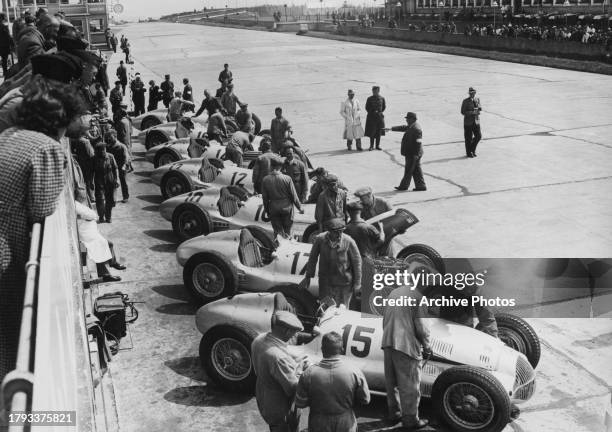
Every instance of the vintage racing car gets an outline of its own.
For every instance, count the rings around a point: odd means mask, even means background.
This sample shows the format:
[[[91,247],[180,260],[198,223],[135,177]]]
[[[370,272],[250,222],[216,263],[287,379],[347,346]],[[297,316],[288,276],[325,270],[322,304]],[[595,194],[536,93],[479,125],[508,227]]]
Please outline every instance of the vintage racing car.
[[[173,197],[163,202],[159,208],[160,213],[163,218],[172,222],[173,231],[181,240],[185,240],[216,231],[241,228],[248,225],[255,225],[271,232],[270,220],[264,209],[261,195],[251,196],[244,187],[235,185],[220,187],[206,183],[202,189]],[[303,204],[304,214],[295,212],[293,230],[296,237],[301,238],[314,222],[315,204]],[[240,205],[236,205],[236,197],[240,201]],[[234,199],[227,194],[234,195]]]
[[[143,131],[152,127],[168,122],[167,118],[168,112],[167,108],[163,107],[155,110],[149,111],[138,116],[131,118],[133,127],[139,130],[139,131]]]
[[[167,122],[149,128],[140,132],[137,137],[139,141],[144,145],[147,150],[158,145],[178,140],[176,133],[176,128],[177,122]],[[206,122],[199,118],[192,118],[194,128],[192,132],[193,136],[200,137],[205,137],[207,130],[207,126]],[[230,130],[229,125],[227,130]]]
[[[422,370],[421,391],[423,397],[431,398],[433,407],[443,421],[453,430],[464,432],[500,432],[511,420],[512,405],[529,400],[535,392],[536,362],[532,364],[524,354],[506,345],[504,341],[469,327],[434,317],[428,319],[432,357],[424,362]],[[280,293],[249,293],[222,299],[201,307],[196,314],[196,326],[202,335],[199,351],[201,362],[207,374],[217,385],[229,391],[242,392],[253,390],[256,379],[251,360],[251,342],[260,334],[270,331],[270,322]],[[298,315],[305,329],[289,347],[296,360],[307,356],[312,362],[321,359],[321,335],[334,331],[342,335],[346,359],[363,371],[372,392],[385,393],[382,340],[382,318],[332,306],[326,309],[324,304],[313,316]],[[533,349],[539,349],[539,340],[531,327],[520,318],[501,313],[497,318],[501,336],[511,334]],[[526,330],[531,335],[525,338]]]
[[[199,177],[199,172],[203,158],[192,158],[169,164],[157,168],[152,172],[151,177],[152,182],[159,186],[164,199],[166,199],[192,191],[204,188],[206,184],[213,184],[221,186],[234,185],[243,186],[249,193],[254,193],[254,189],[252,181],[252,170],[241,167],[237,167],[234,163],[214,158],[208,160],[216,170],[216,175],[213,180],[204,182]]]
[[[205,303],[242,291],[259,292],[274,290],[281,285],[296,288],[290,295],[286,293],[293,303],[303,308],[309,308],[312,299],[318,297],[318,278],[312,278],[308,292],[312,297],[307,296],[305,291],[297,289],[297,285],[303,280],[312,244],[279,238],[276,243],[269,232],[270,225],[264,227],[258,226],[247,226],[239,230],[230,230],[193,238],[182,243],[178,248],[176,254],[178,263],[184,267],[183,274],[184,284],[198,302]],[[395,238],[419,220],[404,208],[386,212],[367,221],[373,224],[381,223],[388,236],[379,251],[379,255],[396,257],[407,262],[419,261],[442,273],[445,271],[445,264],[439,253],[431,247],[423,244],[412,244],[405,246]]]

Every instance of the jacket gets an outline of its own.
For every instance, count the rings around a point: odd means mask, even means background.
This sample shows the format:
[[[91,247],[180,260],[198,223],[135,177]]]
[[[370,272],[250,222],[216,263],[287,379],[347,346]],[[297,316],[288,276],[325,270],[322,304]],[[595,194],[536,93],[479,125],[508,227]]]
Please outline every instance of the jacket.
[[[26,66],[31,58],[36,55],[45,53],[45,48],[44,46],[45,40],[42,34],[34,27],[27,26],[18,35],[17,56],[20,70],[21,69]]]
[[[313,277],[318,263],[319,291],[322,286],[351,286],[354,291],[359,291],[361,287],[361,282],[362,272],[361,268],[362,262],[357,245],[351,237],[343,233],[336,247],[332,246],[328,238],[328,233],[324,232],[315,237],[307,265],[306,277]]]
[[[473,99],[469,97],[463,100],[461,108],[461,113],[464,117],[464,125],[467,126],[476,124],[476,125],[480,124],[479,118],[479,114],[482,109],[478,96]]]
[[[294,205],[300,209],[300,200],[296,192],[293,182],[290,177],[277,171],[273,171],[263,179],[261,189],[264,208],[268,215],[272,217],[278,215],[292,214]]]
[[[413,156],[417,156],[421,157],[423,155],[422,142],[422,130],[420,126],[416,121],[410,125],[406,125],[394,127],[391,128],[392,131],[399,131],[404,133],[401,144],[401,155],[409,157]]]

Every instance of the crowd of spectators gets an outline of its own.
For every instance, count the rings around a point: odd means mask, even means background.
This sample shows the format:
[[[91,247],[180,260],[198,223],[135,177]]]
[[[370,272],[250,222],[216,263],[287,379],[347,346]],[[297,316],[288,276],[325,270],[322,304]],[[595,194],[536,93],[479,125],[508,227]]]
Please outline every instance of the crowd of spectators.
[[[99,185],[96,180],[99,173],[106,181],[112,178],[112,190],[119,184],[115,173],[99,171],[98,148],[106,147],[105,138],[112,135],[113,120],[102,121],[107,115],[105,105],[98,103],[107,89],[106,65],[100,53],[89,49],[89,43],[61,13],[51,15],[42,7],[33,15],[27,12],[13,24],[12,32],[13,44],[8,43],[9,50],[16,52],[17,62],[5,71],[0,89],[0,158],[2,165],[0,172],[0,382],[15,366],[26,278],[26,264],[29,255],[31,226],[36,223],[41,223],[56,210],[59,197],[67,183],[71,183],[75,202],[79,203],[83,220],[90,220],[93,212],[92,200],[100,201]],[[81,240],[98,266],[100,277],[107,281],[115,281],[120,278],[109,274],[106,264],[118,269],[126,268],[115,260],[111,244],[98,233],[94,216],[93,226],[80,222],[78,226]],[[109,152],[118,145],[109,145]]]

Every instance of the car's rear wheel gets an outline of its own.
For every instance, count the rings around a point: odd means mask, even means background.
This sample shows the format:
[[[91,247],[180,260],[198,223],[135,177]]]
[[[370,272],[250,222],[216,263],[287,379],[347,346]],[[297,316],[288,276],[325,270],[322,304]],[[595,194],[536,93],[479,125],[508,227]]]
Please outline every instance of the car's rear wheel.
[[[157,125],[161,124],[162,122],[160,119],[154,116],[146,116],[141,122],[141,126],[140,130],[143,131]]]
[[[415,261],[426,265],[434,269],[443,274],[445,273],[446,269],[444,261],[439,253],[433,248],[427,245],[421,244],[412,244],[401,250],[396,258],[403,259],[406,263]]]
[[[159,130],[151,130],[146,134],[145,143],[145,148],[148,150],[153,147],[167,142],[169,141],[169,137],[163,132]]]
[[[520,352],[526,356],[533,369],[538,365],[541,353],[541,347],[539,339],[534,329],[526,322],[522,318],[506,313],[496,313],[495,318],[497,323],[499,339],[503,341],[508,346]]]
[[[175,152],[167,149],[163,149],[158,151],[155,157],[154,162],[154,167],[157,168],[172,163],[177,162],[181,159]]]
[[[443,371],[436,379],[433,385],[431,399],[435,409],[443,420],[452,430],[462,432],[501,432],[510,420],[511,403],[508,395],[502,384],[491,374],[479,368],[468,366],[456,366]]]
[[[317,224],[312,224],[307,227],[302,236],[301,242],[306,243],[313,243],[316,236],[317,235],[321,233]]]
[[[198,302],[200,304],[205,304],[234,294],[236,287],[235,273],[232,265],[223,258],[215,254],[207,253],[200,253],[191,257],[187,262],[183,270],[183,279],[185,285]]]
[[[209,378],[216,384],[225,390],[240,393],[250,393],[254,391],[256,378],[251,359],[251,344],[256,336],[255,332],[245,326],[237,325],[213,328],[202,337],[199,349],[200,360]]]
[[[164,199],[168,199],[172,197],[186,193],[192,190],[191,184],[184,174],[178,173],[175,171],[168,171],[162,178],[160,185],[161,192]]]
[[[178,206],[174,211],[172,217],[172,224],[174,233],[183,241],[200,235],[205,235],[211,232],[213,226],[212,221],[208,213],[200,208],[193,204],[184,203]]]

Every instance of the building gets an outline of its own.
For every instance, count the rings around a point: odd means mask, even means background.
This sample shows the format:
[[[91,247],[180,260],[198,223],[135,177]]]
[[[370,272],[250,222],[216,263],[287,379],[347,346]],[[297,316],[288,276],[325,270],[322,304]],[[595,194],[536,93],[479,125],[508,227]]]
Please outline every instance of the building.
[[[33,14],[39,7],[46,7],[51,14],[61,11],[65,13],[67,21],[73,24],[94,47],[106,44],[104,32],[108,25],[108,17],[107,2],[104,0],[3,0],[4,7],[8,6],[8,10],[9,20],[12,21],[26,10],[30,10]]]

